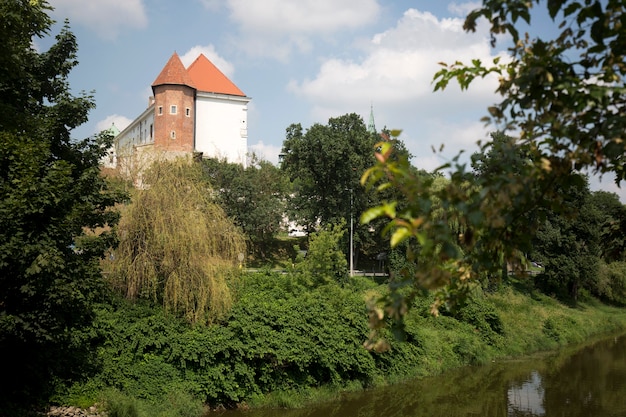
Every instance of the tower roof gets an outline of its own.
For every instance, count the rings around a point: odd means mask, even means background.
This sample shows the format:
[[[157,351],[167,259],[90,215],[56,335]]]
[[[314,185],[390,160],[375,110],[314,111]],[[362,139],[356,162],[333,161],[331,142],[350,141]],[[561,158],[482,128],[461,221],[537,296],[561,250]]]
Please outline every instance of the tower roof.
[[[115,127],[114,121],[111,126],[107,131],[110,135],[114,137],[118,135],[120,132],[119,127],[118,129],[116,125]]]
[[[154,87],[161,85],[184,85],[195,89],[196,87],[192,79],[182,63],[177,53],[175,51],[169,60],[151,86]]]
[[[368,132],[373,133],[377,133],[374,120],[373,105],[373,103],[371,106],[369,120],[367,128]]]
[[[191,64],[187,70],[190,77],[194,83],[198,91],[221,94],[240,96],[246,97],[244,93],[229,79],[211,62],[201,53],[196,60]]]

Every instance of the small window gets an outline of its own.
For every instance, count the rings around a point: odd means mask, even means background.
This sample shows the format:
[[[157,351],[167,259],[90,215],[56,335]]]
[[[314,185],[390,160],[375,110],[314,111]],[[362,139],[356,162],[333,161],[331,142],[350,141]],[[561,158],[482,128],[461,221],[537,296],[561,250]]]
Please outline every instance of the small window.
[[[163,113],[163,108],[162,106],[158,106],[158,115],[162,115]]]
[[[170,114],[177,114],[177,106],[175,105],[171,105],[170,108]]]
[[[186,116],[189,117],[190,117],[191,111],[191,109],[187,107],[185,111]]]
[[[175,131],[171,131],[171,134],[170,135],[172,140],[176,139],[176,133]]]

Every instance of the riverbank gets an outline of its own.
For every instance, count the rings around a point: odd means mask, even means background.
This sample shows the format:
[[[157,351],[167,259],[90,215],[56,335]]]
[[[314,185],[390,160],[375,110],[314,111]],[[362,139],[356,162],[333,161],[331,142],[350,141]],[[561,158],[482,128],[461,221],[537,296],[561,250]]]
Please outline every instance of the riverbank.
[[[370,387],[378,387],[397,384],[418,378],[432,377],[467,366],[478,366],[488,363],[524,358],[539,353],[548,353],[567,349],[607,335],[626,332],[626,309],[607,305],[591,298],[572,306],[524,286],[505,285],[499,291],[487,294],[477,293],[458,317],[442,316],[435,318],[425,312],[429,299],[422,299],[406,319],[406,341],[400,342],[391,339],[392,348],[398,355],[395,366],[389,367],[390,373],[375,380]],[[287,390],[270,393],[245,404],[246,408],[296,408],[336,400],[345,394],[363,389],[357,385]],[[403,358],[409,362],[413,359],[412,366],[405,366]],[[415,345],[419,346],[417,353],[412,355]]]
[[[118,301],[99,310],[98,327],[107,340],[100,354],[102,371],[91,379],[56,396],[60,404],[85,406],[102,401],[106,406],[133,410],[128,416],[199,416],[205,403],[213,409],[239,407],[299,407],[312,403],[329,401],[345,392],[391,384],[413,378],[440,374],[451,369],[550,350],[581,342],[595,335],[626,329],[626,309],[606,306],[590,298],[572,307],[514,281],[491,293],[476,292],[468,304],[456,314],[432,317],[429,312],[429,297],[417,300],[405,321],[404,341],[395,340],[390,332],[385,333],[393,348],[387,353],[368,352],[362,346],[368,335],[366,300],[386,292],[386,286],[366,277],[356,277],[344,287],[334,285],[312,288],[301,285],[288,275],[267,272],[247,275],[237,289],[237,301],[226,321],[207,327],[191,326],[153,306]]]

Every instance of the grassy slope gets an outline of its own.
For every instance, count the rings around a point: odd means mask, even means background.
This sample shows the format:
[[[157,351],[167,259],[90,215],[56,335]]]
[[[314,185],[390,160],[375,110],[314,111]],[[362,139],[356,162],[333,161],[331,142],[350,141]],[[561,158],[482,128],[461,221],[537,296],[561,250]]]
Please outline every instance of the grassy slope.
[[[102,354],[104,371],[86,384],[77,385],[58,400],[62,403],[86,403],[102,400],[102,391],[113,405],[124,408],[125,402],[137,405],[136,410],[153,410],[132,415],[181,415],[173,404],[180,403],[189,411],[195,409],[187,394],[191,392],[198,401],[213,405],[243,403],[254,407],[275,406],[297,407],[308,403],[330,400],[343,391],[394,383],[410,378],[436,374],[465,365],[474,365],[500,358],[519,356],[583,341],[594,335],[626,329],[626,309],[610,307],[591,300],[572,308],[537,292],[520,292],[509,285],[492,294],[476,293],[470,303],[455,317],[445,315],[435,318],[428,314],[429,299],[418,300],[406,320],[406,342],[398,342],[387,332],[393,350],[382,354],[366,353],[361,346],[368,334],[365,299],[386,291],[386,287],[364,277],[355,277],[346,288],[333,287],[308,289],[298,286],[291,276],[267,273],[248,274],[238,290],[239,298],[228,321],[210,328],[192,327],[156,308],[120,303],[116,309],[106,308],[101,311],[101,320],[108,339]],[[168,410],[167,414],[155,413],[155,409]]]
[[[380,355],[377,378],[372,381],[372,385],[383,385],[399,382],[411,378],[435,375],[463,366],[480,364],[500,359],[518,357],[542,351],[554,350],[565,346],[583,342],[593,336],[626,330],[626,309],[608,306],[593,300],[589,300],[573,308],[538,292],[521,292],[510,286],[505,286],[498,292],[486,295],[477,292],[460,319],[445,315],[435,318],[428,314],[429,299],[420,300],[406,319],[406,342],[394,341],[390,333],[385,334],[391,339],[392,351]],[[251,406],[286,407],[302,406],[311,402],[325,401],[336,397],[343,389],[322,387],[315,389],[303,389],[274,392],[255,400]],[[355,277],[356,285],[364,298],[387,291],[384,286],[377,286],[366,278]],[[485,316],[492,317],[497,317],[496,331],[484,320]],[[355,385],[345,384],[345,390],[355,389]]]

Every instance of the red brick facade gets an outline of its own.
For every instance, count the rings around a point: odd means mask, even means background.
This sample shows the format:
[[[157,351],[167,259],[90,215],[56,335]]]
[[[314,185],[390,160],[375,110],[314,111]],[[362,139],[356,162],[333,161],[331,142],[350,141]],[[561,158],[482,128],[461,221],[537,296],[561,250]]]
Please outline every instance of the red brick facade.
[[[194,130],[195,108],[195,89],[185,85],[160,85],[154,87],[155,108],[154,121],[154,140],[155,148],[161,150],[178,152],[178,151],[190,153],[194,151]]]

